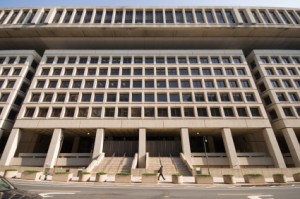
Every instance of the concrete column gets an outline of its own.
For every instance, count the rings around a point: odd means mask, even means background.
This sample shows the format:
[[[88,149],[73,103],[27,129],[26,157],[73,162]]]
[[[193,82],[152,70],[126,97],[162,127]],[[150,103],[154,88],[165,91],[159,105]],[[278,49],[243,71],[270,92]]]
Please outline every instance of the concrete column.
[[[44,165],[44,167],[49,168],[53,168],[55,166],[59,152],[60,152],[61,145],[63,141],[63,138],[62,129],[54,129],[54,130],[50,144],[47,155]]]
[[[0,163],[0,165],[4,166],[8,166],[10,163],[15,154],[18,144],[21,138],[21,130],[19,129],[12,129],[12,130],[9,137],[4,150],[2,156]]]
[[[72,150],[71,152],[73,153],[77,153],[80,141],[80,136],[76,136],[73,141]]]
[[[181,128],[181,139],[182,149],[184,156],[188,159],[192,158],[191,157],[191,150],[190,146],[189,133],[188,128]]]
[[[4,132],[4,130],[0,129],[0,141],[1,139],[1,138]]]
[[[142,128],[140,129],[139,130],[139,139],[138,156],[138,168],[145,168],[146,166],[146,129]]]
[[[97,158],[103,151],[104,137],[104,129],[97,129],[95,140],[93,154],[93,159]]]
[[[208,143],[206,144],[208,144],[208,148],[210,152],[215,152],[216,150],[215,151],[215,146],[213,136],[207,136]]]
[[[286,166],[281,152],[275,136],[272,128],[265,128],[263,131],[263,135],[269,152],[273,159],[275,167],[282,168],[286,168]]]
[[[240,168],[234,143],[232,135],[230,128],[223,128],[222,131],[222,136],[226,152],[228,160],[229,160],[230,166],[231,168],[235,168],[236,169]]]
[[[295,165],[295,167],[300,167],[300,146],[298,140],[294,131],[293,128],[285,128],[287,129],[283,129],[283,134],[287,143],[288,147],[292,157],[293,161]]]

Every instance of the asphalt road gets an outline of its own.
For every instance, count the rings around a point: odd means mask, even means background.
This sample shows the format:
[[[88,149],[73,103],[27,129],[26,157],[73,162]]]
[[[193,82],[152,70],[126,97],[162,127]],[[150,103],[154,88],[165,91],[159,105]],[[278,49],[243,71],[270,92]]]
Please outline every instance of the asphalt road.
[[[46,198],[61,199],[203,199],[279,199],[300,199],[300,184],[292,184],[281,186],[240,187],[227,185],[197,185],[193,184],[181,185],[176,185],[165,183],[154,185],[149,184],[147,185],[137,183],[131,184],[121,184],[107,183],[103,184],[87,183],[70,183],[68,184],[64,183],[42,182],[33,182],[14,180],[13,182],[18,188],[32,192],[38,193]]]

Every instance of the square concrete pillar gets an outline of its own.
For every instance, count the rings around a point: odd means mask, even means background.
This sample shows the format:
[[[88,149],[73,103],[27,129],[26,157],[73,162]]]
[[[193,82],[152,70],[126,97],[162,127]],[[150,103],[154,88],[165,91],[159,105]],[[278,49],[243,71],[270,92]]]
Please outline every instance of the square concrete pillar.
[[[46,158],[44,165],[44,167],[49,168],[53,168],[55,165],[60,151],[63,140],[63,138],[62,129],[54,129],[54,130],[50,144]]]
[[[22,135],[20,129],[12,129],[11,133],[10,134],[4,150],[2,156],[0,163],[0,165],[5,166],[11,165],[10,164],[10,163],[15,154],[17,147]]]
[[[287,129],[283,129],[283,134],[285,138],[287,144],[292,157],[293,161],[295,165],[295,167],[300,167],[300,146],[298,140],[294,131],[293,128],[285,128]]]
[[[104,129],[97,129],[95,140],[93,152],[93,159],[95,159],[103,152],[104,136]]]
[[[272,128],[265,128],[263,131],[263,135],[269,152],[271,156],[272,157],[274,162],[274,166],[278,168],[286,168],[286,166],[281,152],[278,144],[274,133]]]
[[[142,128],[140,129],[139,130],[139,139],[138,156],[138,168],[146,168],[146,129]]]
[[[77,153],[80,141],[80,136],[76,136],[73,141],[72,149],[72,153]]]
[[[232,135],[230,128],[223,128],[222,131],[222,136],[226,152],[228,160],[229,160],[230,166],[231,168],[235,168],[236,169],[240,168],[240,167],[236,151]]]
[[[191,150],[190,146],[189,133],[188,128],[181,128],[181,137],[182,151],[186,159],[187,157],[188,161],[191,157]]]

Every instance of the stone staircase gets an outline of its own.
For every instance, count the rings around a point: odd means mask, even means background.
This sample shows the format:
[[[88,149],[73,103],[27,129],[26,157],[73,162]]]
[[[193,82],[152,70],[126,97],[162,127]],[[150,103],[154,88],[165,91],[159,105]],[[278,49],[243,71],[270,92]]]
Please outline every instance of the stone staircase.
[[[171,175],[175,173],[179,173],[183,175],[184,176],[191,176],[191,174],[190,172],[182,160],[178,157],[155,157],[149,157],[149,162],[148,169],[151,170],[158,170],[160,167],[160,160],[163,166],[163,174],[166,175]]]
[[[131,172],[131,167],[133,159],[133,157],[105,157],[98,166],[93,169],[93,173],[102,172],[113,175],[114,174],[121,172]]]

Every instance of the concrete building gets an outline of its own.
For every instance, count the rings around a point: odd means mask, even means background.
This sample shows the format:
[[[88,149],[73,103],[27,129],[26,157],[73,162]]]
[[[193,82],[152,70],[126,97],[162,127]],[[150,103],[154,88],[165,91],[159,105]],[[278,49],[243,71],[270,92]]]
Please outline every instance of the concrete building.
[[[287,72],[294,71],[293,75],[295,86],[299,86],[299,70],[294,60],[299,59],[300,33],[300,10],[289,8],[222,7],[152,8],[105,7],[87,8],[54,7],[50,8],[17,8],[0,10],[0,49],[32,49],[37,51],[42,57],[31,85],[8,139],[1,158],[0,165],[35,166],[48,168],[59,167],[86,167],[90,171],[101,171],[118,166],[108,172],[141,168],[156,170],[160,162],[173,165],[175,169],[186,167],[191,171],[196,168],[281,168],[299,166],[299,134],[297,129],[299,88],[283,91],[294,100],[283,104],[283,110],[277,103],[266,107],[266,95],[274,98],[269,78],[263,68],[274,66],[269,64],[265,66],[261,61],[260,56],[264,56],[271,60],[273,56],[290,61],[291,65],[283,66]],[[271,110],[277,110],[277,121],[269,118]],[[265,92],[260,90],[261,82],[267,83]],[[293,115],[286,118],[283,114],[288,112]],[[260,71],[260,76],[257,80],[256,71]],[[263,51],[255,49],[272,49]]]

